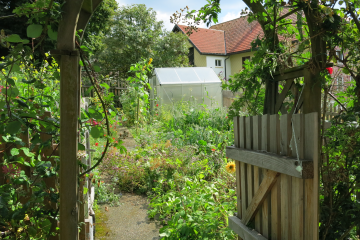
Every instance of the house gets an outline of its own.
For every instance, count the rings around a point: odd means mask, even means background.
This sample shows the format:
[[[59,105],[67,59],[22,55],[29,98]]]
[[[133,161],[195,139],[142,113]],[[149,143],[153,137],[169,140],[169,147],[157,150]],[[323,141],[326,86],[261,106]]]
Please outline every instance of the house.
[[[257,22],[248,23],[246,16],[212,26],[209,29],[199,28],[189,36],[189,60],[191,64],[197,67],[209,67],[214,69],[215,73],[222,77],[223,79],[227,79],[232,75],[240,71],[245,61],[250,59],[254,54],[254,51],[251,51],[251,42],[258,36],[263,34],[260,24]],[[187,34],[186,25],[175,25],[172,32],[181,32]]]

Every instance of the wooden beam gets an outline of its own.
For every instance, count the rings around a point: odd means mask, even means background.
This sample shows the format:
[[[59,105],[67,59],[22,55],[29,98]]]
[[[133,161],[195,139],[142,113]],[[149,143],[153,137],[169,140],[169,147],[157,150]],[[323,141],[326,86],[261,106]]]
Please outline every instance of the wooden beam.
[[[82,10],[84,10],[89,13],[92,13],[93,11],[92,0],[85,0],[83,1]]]
[[[280,174],[280,173],[272,171],[267,171],[267,172],[258,190],[255,194],[247,209],[245,214],[242,219],[243,224],[247,225],[250,220],[254,217],[259,207],[263,202],[270,191],[275,182],[276,182],[277,178]]]
[[[275,109],[275,113],[277,114],[281,107],[283,102],[284,101],[286,97],[288,92],[293,84],[294,80],[295,79],[290,79],[292,80],[287,81],[282,91],[278,97],[277,98]]]
[[[266,238],[259,233],[254,230],[252,230],[242,223],[240,219],[234,216],[230,216],[228,219],[229,227],[231,229],[243,239],[246,240],[267,240],[267,238]]]
[[[283,173],[295,177],[303,179],[308,179],[313,178],[314,173],[313,170],[313,160],[301,160],[303,168],[302,174],[296,170],[296,159],[292,158],[269,153],[260,152],[242,149],[231,146],[226,148],[226,157],[230,158],[234,160],[249,164],[281,173]]]
[[[282,74],[276,75],[274,75],[274,80],[277,81],[287,80],[296,78],[304,76],[303,69],[288,69],[293,71],[287,71]]]

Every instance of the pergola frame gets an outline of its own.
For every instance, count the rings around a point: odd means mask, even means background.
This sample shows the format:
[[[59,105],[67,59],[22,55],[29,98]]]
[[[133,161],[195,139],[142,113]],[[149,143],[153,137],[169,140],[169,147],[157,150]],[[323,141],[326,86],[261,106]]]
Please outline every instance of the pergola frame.
[[[60,227],[60,240],[75,240],[79,239],[79,231],[78,227],[79,221],[79,209],[78,205],[79,195],[78,177],[79,171],[77,159],[78,143],[79,139],[78,130],[78,123],[80,108],[80,83],[81,79],[79,61],[79,54],[75,46],[75,41],[76,31],[80,29],[84,31],[93,13],[103,0],[72,0],[66,2],[63,6],[63,15],[58,30],[57,49],[53,52],[61,57],[57,59],[60,61],[60,74],[61,78],[60,83],[60,140],[61,144],[60,149]]]

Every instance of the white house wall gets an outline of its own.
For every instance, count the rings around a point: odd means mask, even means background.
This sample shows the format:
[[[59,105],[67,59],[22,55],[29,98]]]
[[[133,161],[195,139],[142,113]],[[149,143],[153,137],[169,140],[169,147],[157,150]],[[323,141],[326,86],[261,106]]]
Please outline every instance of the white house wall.
[[[223,56],[206,56],[206,59],[207,67],[212,68],[216,74],[222,78],[225,78],[225,59],[229,57]],[[226,67],[227,77],[228,79],[230,72],[231,74],[231,68],[230,59],[227,59],[226,62]],[[215,66],[215,60],[221,60],[221,66]]]

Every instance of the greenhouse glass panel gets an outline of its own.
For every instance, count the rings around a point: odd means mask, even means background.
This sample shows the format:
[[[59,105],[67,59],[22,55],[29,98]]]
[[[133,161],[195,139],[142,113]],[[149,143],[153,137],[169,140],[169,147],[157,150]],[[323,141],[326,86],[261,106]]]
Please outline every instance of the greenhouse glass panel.
[[[173,105],[177,102],[182,101],[187,101],[199,104],[205,104],[212,107],[222,107],[222,96],[221,81],[212,68],[198,67],[191,67],[187,68],[155,68],[154,75],[149,82],[152,89],[150,94],[152,103],[151,104],[153,110],[154,101],[162,105]]]

